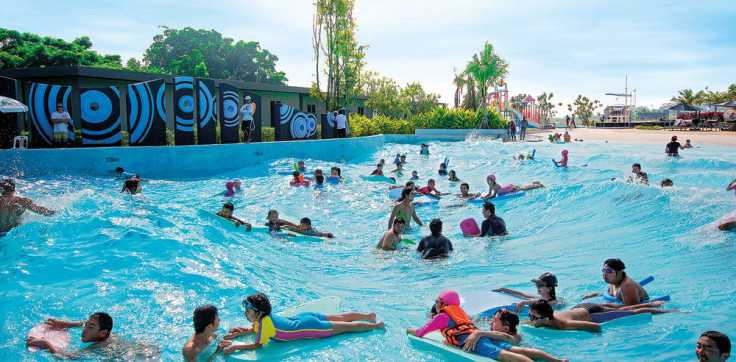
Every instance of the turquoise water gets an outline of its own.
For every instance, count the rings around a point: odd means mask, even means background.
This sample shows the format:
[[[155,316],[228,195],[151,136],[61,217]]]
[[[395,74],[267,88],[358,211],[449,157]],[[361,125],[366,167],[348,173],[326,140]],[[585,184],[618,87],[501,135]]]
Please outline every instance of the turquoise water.
[[[735,208],[736,196],[723,190],[736,174],[736,149],[712,146],[683,151],[681,160],[666,159],[662,153],[664,146],[618,145],[588,142],[565,146],[545,143],[505,144],[493,141],[471,140],[463,142],[432,142],[430,158],[419,157],[417,145],[390,144],[349,164],[340,164],[347,182],[321,190],[288,187],[288,176],[273,176],[273,170],[289,169],[290,159],[203,179],[168,178],[143,184],[144,198],[119,194],[120,180],[79,175],[49,176],[19,180],[20,193],[61,212],[50,218],[28,216],[25,224],[0,239],[0,303],[1,309],[0,356],[4,360],[38,360],[49,355],[25,353],[24,338],[31,326],[50,316],[79,319],[101,309],[115,317],[115,332],[126,338],[162,347],[162,360],[179,360],[181,346],[192,333],[191,314],[196,305],[212,303],[220,307],[223,328],[245,324],[240,299],[256,290],[266,292],[277,310],[325,296],[340,296],[345,310],[375,311],[387,325],[386,332],[372,332],[304,344],[304,353],[288,357],[293,361],[312,360],[441,361],[444,355],[418,350],[407,341],[405,328],[421,326],[438,291],[449,288],[470,292],[504,286],[534,291],[529,280],[546,271],[555,272],[560,282],[557,295],[574,304],[582,294],[605,289],[600,272],[602,260],[617,256],[625,261],[628,274],[638,279],[654,274],[656,280],[647,287],[651,294],[671,294],[673,306],[684,313],[654,316],[652,322],[608,330],[600,335],[562,334],[555,340],[527,336],[525,343],[575,361],[692,361],[696,337],[705,329],[716,329],[736,337],[736,284],[735,251],[736,233],[723,233],[706,226]],[[386,185],[364,181],[357,176],[368,174],[381,157],[390,164],[396,152],[408,153],[408,172],[416,168],[425,182],[447,154],[459,177],[471,184],[471,191],[485,191],[485,175],[493,171],[501,183],[541,181],[548,187],[499,204],[496,212],[506,220],[510,236],[493,239],[463,239],[457,225],[467,217],[481,218],[480,205],[461,206],[451,197],[417,210],[424,222],[439,216],[445,223],[445,233],[453,242],[456,251],[447,261],[423,262],[413,250],[380,253],[374,247],[386,226],[391,204],[385,196]],[[336,233],[336,239],[319,243],[286,242],[261,234],[244,234],[203,216],[198,209],[216,210],[222,199],[214,196],[231,177],[244,180],[244,197],[236,198],[236,215],[253,222],[261,222],[271,207],[293,220],[308,215],[317,229]],[[674,180],[675,188],[646,187],[609,180],[626,175],[632,162],[641,162],[653,185],[666,176]],[[554,169],[548,159],[557,157],[564,146],[570,150],[570,169]],[[518,163],[511,156],[536,147],[538,161]],[[307,159],[307,167],[329,169],[330,163]],[[437,188],[457,192],[458,186],[441,179]]]

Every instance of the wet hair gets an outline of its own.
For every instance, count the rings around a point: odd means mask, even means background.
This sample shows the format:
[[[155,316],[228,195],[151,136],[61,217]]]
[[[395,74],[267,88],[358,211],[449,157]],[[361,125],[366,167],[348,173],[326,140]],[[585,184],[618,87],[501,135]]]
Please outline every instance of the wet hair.
[[[463,187],[467,187],[468,189],[470,188],[468,183],[464,183],[466,182],[462,183],[461,183],[460,187],[462,188]]]
[[[667,178],[666,178],[662,180],[660,186],[662,187],[666,187],[673,186],[673,181],[671,179]]]
[[[509,328],[509,334],[513,335],[517,335],[517,327],[520,321],[517,314],[509,310],[501,309],[496,313],[500,313],[499,318],[503,324]]]
[[[450,170],[449,173],[449,174],[456,175],[456,172],[454,170]]]
[[[436,183],[436,181],[432,178],[430,178],[427,183],[429,184],[430,183]]]
[[[379,162],[376,167],[377,168],[383,167],[381,166],[383,165]]]
[[[267,214],[267,218],[271,216],[271,215],[275,213],[278,214],[278,211],[274,209],[270,209],[272,210],[269,210]]]
[[[632,165],[632,169],[633,167],[637,167],[641,169],[641,165],[639,163],[635,163]]]
[[[405,187],[412,187],[416,184],[412,181],[407,181],[405,185]]]
[[[301,219],[300,222],[302,224],[310,225],[311,227],[311,219],[307,218],[309,217],[305,217]]]
[[[265,294],[259,292],[249,296],[244,299],[253,307],[253,309],[257,312],[261,314],[261,316],[265,316],[270,315],[272,309],[271,304],[268,298]]]
[[[0,188],[2,188],[2,194],[9,194],[14,192],[16,187],[15,184],[14,180],[9,178],[6,178],[1,181],[0,182]]]
[[[295,171],[291,174],[295,177],[296,177],[300,176],[300,172],[299,171]]]
[[[116,167],[115,171],[118,173],[123,173],[124,171],[123,167]]]
[[[431,221],[429,226],[432,236],[436,237],[441,235],[442,231],[442,226],[443,224],[441,220],[437,218],[436,218],[432,220]]]
[[[547,300],[538,300],[531,304],[530,309],[535,311],[539,314],[541,318],[549,318],[550,320],[554,319],[554,311],[552,307]]]
[[[227,202],[225,203],[224,203],[223,207],[224,209],[228,209],[232,211],[234,210],[234,206],[231,202]]]
[[[436,310],[436,305],[433,304],[430,310],[431,317],[432,315],[433,317],[437,315],[438,313],[437,308]]]
[[[323,175],[323,171],[322,170],[318,168],[319,169],[315,169],[314,171],[314,175]]]
[[[132,194],[136,192],[139,184],[139,181],[135,179],[129,179],[124,182],[123,190],[128,192]]]
[[[441,168],[445,168],[448,166],[444,163],[445,162],[441,163],[439,167]]]
[[[409,187],[405,187],[402,191],[400,198],[399,197],[398,201],[401,202],[407,198],[410,194],[414,192],[413,188]]]
[[[730,340],[728,336],[720,332],[710,330],[712,331],[706,331],[702,333],[700,337],[705,337],[710,339],[715,342],[716,346],[721,354],[730,354],[731,348],[731,344]]]
[[[195,333],[199,334],[205,331],[206,327],[214,322],[218,314],[218,309],[214,305],[208,304],[197,307],[194,311],[193,316],[193,322],[195,330]]]
[[[321,184],[324,183],[324,176],[322,174],[318,174],[315,176],[315,180],[317,184]]]
[[[337,167],[335,167],[336,170],[339,176],[341,176],[341,168]]]
[[[108,314],[104,312],[97,312],[91,315],[90,314],[90,318],[94,318],[98,320],[99,330],[105,330],[109,332],[111,332],[113,327],[113,321],[112,317]]]
[[[622,272],[624,278],[625,276],[626,278],[626,273],[624,272],[625,266],[624,262],[622,260],[615,258],[611,258],[613,259],[608,259],[604,261],[604,265],[606,265],[612,269],[616,271],[618,271]]]
[[[488,211],[492,214],[490,215],[495,215],[495,206],[493,203],[489,202],[485,202],[483,205],[483,209]]]

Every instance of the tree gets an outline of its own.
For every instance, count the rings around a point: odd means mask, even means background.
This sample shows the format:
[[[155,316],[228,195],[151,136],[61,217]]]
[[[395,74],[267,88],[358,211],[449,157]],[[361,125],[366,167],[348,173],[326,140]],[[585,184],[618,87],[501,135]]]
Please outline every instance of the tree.
[[[540,110],[542,120],[546,123],[548,119],[555,116],[556,112],[554,109],[556,105],[550,101],[553,97],[553,92],[548,93],[544,92],[544,93],[538,96],[537,99],[538,106]]]
[[[579,95],[572,104],[568,104],[567,107],[570,112],[582,119],[583,124],[588,124],[592,115],[594,111],[603,104],[597,100],[592,100],[587,97]]]
[[[165,73],[177,75],[185,75],[278,84],[285,84],[287,79],[284,72],[276,71],[276,64],[278,58],[267,50],[261,48],[258,42],[235,41],[230,38],[225,38],[218,32],[214,30],[196,29],[189,27],[178,29],[164,27],[164,32],[153,37],[153,42],[144,53],[143,64],[145,68],[159,70]]]
[[[509,103],[510,101],[512,108],[516,109],[517,111],[521,111],[525,106],[525,102],[524,100],[530,95],[523,93],[510,97]]]
[[[407,118],[417,114],[431,111],[439,102],[440,95],[426,92],[419,82],[408,83],[405,87],[401,87],[397,82],[390,78],[381,76],[377,73],[373,72],[364,72],[362,90],[368,98],[366,102],[366,107],[370,108],[377,114],[387,116],[393,118]]]
[[[479,128],[487,128],[487,101],[488,89],[496,84],[497,81],[505,77],[508,73],[508,65],[505,60],[496,54],[492,45],[488,42],[486,42],[481,52],[473,55],[471,60],[466,67],[466,72],[473,77],[478,92],[477,96],[479,101],[479,107],[483,110],[484,114],[483,120]]]
[[[456,70],[454,71],[455,75],[453,80],[453,84],[455,85],[454,103],[454,107],[457,108],[461,107],[463,100],[463,91],[466,86],[467,81],[466,80],[466,73],[461,73],[457,74]]]
[[[332,110],[337,108],[354,104],[357,99],[358,91],[360,87],[361,77],[366,46],[359,44],[355,35],[357,25],[352,13],[354,6],[354,0],[316,0],[314,4],[315,8],[313,18],[313,32],[312,43],[315,61],[315,81],[312,88],[312,94],[323,99],[328,110]],[[326,93],[322,92],[321,74],[326,76]]]
[[[123,68],[120,55],[102,55],[91,49],[93,45],[89,37],[83,36],[69,42],[57,38],[45,37],[30,33],[22,33],[12,30],[0,28],[0,69],[35,67],[66,66],[76,65],[109,68]]]
[[[413,115],[430,111],[439,103],[439,95],[431,93],[426,93],[420,83],[416,82],[406,84],[408,85],[401,90],[401,101],[406,104],[409,109],[409,115]]]
[[[696,93],[691,89],[683,89],[678,91],[678,95],[671,98],[671,101],[684,104],[692,105],[696,104],[700,104],[705,94],[702,90]]]

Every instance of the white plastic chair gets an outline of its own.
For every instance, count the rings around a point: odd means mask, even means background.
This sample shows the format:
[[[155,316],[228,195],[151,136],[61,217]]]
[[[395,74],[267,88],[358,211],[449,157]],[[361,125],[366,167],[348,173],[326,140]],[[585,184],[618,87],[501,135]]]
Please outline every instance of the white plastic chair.
[[[13,149],[27,149],[28,147],[28,137],[26,136],[16,136],[13,141]]]

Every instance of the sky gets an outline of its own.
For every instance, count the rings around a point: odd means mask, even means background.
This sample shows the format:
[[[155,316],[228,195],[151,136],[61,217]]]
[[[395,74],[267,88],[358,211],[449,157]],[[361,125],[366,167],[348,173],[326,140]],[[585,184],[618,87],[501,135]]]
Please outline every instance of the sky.
[[[568,104],[580,93],[607,104],[622,103],[623,99],[603,95],[608,92],[623,93],[627,73],[629,90],[636,89],[637,104],[657,108],[683,88],[721,90],[736,81],[736,1],[577,1],[413,0],[357,0],[354,12],[358,24],[357,37],[361,44],[367,45],[366,68],[397,80],[401,85],[418,80],[427,91],[440,94],[442,102],[452,105],[454,92],[453,74],[462,70],[474,53],[479,52],[486,41],[492,43],[497,53],[511,65],[508,80],[510,94],[526,93],[536,96],[544,92],[554,92],[553,101]],[[311,43],[313,6],[311,0],[196,0],[180,1],[158,0],[91,1],[71,0],[0,0],[1,27],[71,40],[84,34],[91,38],[94,49],[103,54],[119,54],[126,60],[131,57],[140,58],[162,26],[213,29],[235,40],[256,41],[279,57],[277,69],[286,72],[290,85],[309,86],[314,78],[314,63]],[[564,106],[557,110],[564,115]]]

